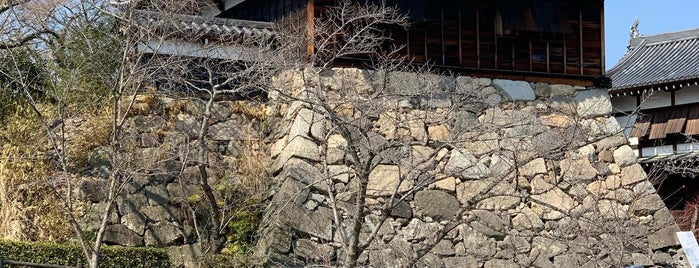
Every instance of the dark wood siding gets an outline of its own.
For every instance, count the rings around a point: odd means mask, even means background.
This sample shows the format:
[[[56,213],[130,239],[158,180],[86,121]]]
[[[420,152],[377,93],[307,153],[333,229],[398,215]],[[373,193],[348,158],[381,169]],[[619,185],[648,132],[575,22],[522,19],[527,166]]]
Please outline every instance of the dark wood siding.
[[[226,18],[247,20],[264,21],[277,21],[289,15],[294,14],[298,11],[306,8],[308,0],[256,0],[252,1],[248,0],[224,12],[218,16]]]
[[[395,34],[395,36],[407,36],[406,42],[408,47],[407,53],[419,63],[430,62],[437,65],[492,70],[559,74],[564,75],[601,76],[604,72],[603,68],[602,33],[602,0],[584,4],[580,1],[548,1],[544,0],[532,1],[509,0],[491,1],[453,1],[439,0],[430,2],[430,7],[418,13],[414,24],[407,33]],[[412,6],[404,1],[392,1],[407,14],[414,14]],[[507,5],[513,4],[518,7],[514,9]],[[415,9],[420,5],[414,4]],[[562,14],[548,14],[557,12]]]
[[[390,33],[394,43],[405,45],[403,52],[417,63],[432,63],[439,67],[455,68],[467,72],[472,71],[507,74],[514,78],[536,76],[553,76],[557,79],[586,80],[585,84],[604,74],[603,27],[603,0],[580,1],[576,0],[464,0],[460,1],[442,0],[421,1],[401,0],[385,0],[388,5],[395,6],[410,16],[414,23],[409,30],[392,29]],[[229,18],[274,21],[291,14],[300,14],[299,10],[311,10],[316,18],[328,7],[334,4],[334,0],[315,0],[312,9],[306,9],[307,0],[249,0],[222,14]]]

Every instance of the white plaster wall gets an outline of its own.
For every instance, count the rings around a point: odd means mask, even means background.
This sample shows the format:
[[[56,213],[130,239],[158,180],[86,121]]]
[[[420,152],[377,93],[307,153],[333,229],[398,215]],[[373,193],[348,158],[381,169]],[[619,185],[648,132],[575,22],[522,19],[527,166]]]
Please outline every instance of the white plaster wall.
[[[635,96],[624,96],[622,97],[616,97],[611,99],[613,108],[614,108],[614,112],[628,112],[635,111],[637,107],[637,97]]]
[[[150,41],[147,43],[142,43],[138,45],[138,51],[144,53],[155,53],[167,55],[176,55],[222,59],[236,60],[241,58],[241,49],[232,46],[220,47],[207,47],[199,43],[180,41],[167,41],[163,42],[155,41]]]
[[[642,148],[642,156],[645,157],[649,157],[659,155],[665,155],[672,154],[674,153],[672,145],[666,145],[668,146],[664,146],[650,147]]]
[[[671,105],[671,92],[657,91],[648,96],[641,101],[642,109],[648,109],[655,108],[666,107]]]
[[[693,103],[695,103],[699,102],[699,86],[692,86],[688,87],[685,87],[680,90],[676,91],[675,100],[677,105]]]
[[[699,143],[687,143],[683,144],[678,144],[677,147],[677,152],[679,153],[683,153],[688,152],[695,151],[699,150]]]

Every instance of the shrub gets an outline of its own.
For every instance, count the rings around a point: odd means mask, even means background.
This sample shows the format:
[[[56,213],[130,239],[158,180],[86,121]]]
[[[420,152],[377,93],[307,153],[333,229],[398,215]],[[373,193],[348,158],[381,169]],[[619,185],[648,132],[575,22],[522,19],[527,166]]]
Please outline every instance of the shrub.
[[[23,242],[7,240],[0,240],[0,254],[4,259],[27,262],[74,266],[78,264],[86,264],[87,262],[82,254],[79,246],[75,244],[59,244],[43,242]],[[100,267],[151,267],[155,268],[160,267],[170,267],[169,257],[164,249],[137,247],[104,246],[101,251],[100,262]]]

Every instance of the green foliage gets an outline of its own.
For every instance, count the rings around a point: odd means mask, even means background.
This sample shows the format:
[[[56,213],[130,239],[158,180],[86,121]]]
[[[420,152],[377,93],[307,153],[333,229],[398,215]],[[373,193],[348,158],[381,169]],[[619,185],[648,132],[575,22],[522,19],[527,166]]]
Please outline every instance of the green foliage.
[[[79,263],[83,265],[87,263],[81,253],[80,246],[73,244],[58,244],[42,242],[22,242],[6,240],[0,240],[0,254],[5,259],[27,262],[52,264],[59,265],[69,265],[73,266]],[[145,268],[150,267],[169,267],[170,263],[169,258],[165,250],[153,248],[129,247],[105,246],[102,249],[100,259],[100,267],[141,267]]]
[[[242,210],[235,214],[233,218],[228,225],[226,252],[231,254],[238,255],[246,254],[253,241],[255,232],[259,224],[259,210]]]
[[[249,263],[250,261],[247,256],[233,255],[218,254],[214,255],[204,255],[200,261],[200,267],[205,268],[220,268],[243,267],[255,267]]]

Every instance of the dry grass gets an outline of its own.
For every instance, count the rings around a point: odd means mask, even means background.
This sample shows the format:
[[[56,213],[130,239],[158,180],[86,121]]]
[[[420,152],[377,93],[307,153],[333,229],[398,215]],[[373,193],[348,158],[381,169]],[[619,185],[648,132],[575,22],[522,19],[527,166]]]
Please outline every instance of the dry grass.
[[[0,237],[25,240],[63,240],[70,236],[71,232],[66,223],[60,204],[53,192],[51,185],[60,182],[49,177],[53,170],[51,149],[40,121],[29,109],[20,110],[5,119],[4,125],[0,132],[0,138],[5,142],[0,149]],[[39,106],[43,114],[52,115],[51,110]]]
[[[85,115],[83,121],[78,125],[74,125],[66,129],[66,141],[68,164],[73,167],[84,167],[87,163],[88,158],[94,148],[108,145],[110,140],[112,113],[108,108],[91,114]]]
[[[237,161],[237,179],[236,184],[246,193],[251,197],[257,200],[261,200],[261,195],[267,192],[270,186],[270,181],[266,172],[268,164],[271,160],[268,153],[266,151],[263,142],[252,137],[248,137],[245,142],[245,145],[243,151]],[[251,126],[248,126],[248,134],[251,130]]]

